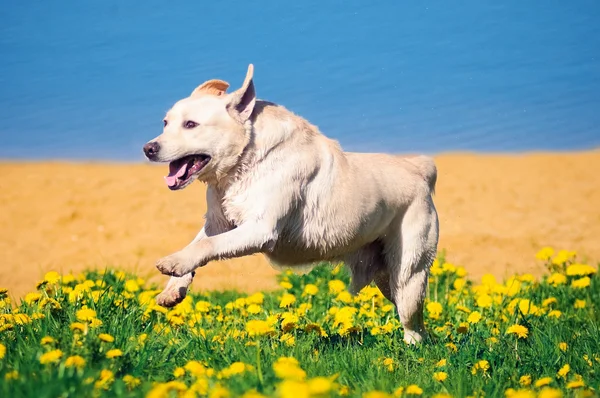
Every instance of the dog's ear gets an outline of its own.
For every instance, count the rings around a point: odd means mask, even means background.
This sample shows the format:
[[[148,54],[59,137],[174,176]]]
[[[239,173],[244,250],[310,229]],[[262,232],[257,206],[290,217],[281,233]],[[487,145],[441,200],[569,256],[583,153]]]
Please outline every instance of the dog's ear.
[[[219,96],[224,95],[229,87],[229,85],[227,82],[217,79],[213,79],[205,82],[199,86],[192,92],[190,96],[193,97],[204,94]]]
[[[253,64],[249,64],[246,77],[241,88],[230,94],[228,102],[226,106],[229,113],[232,117],[242,123],[249,119],[253,111],[256,100],[256,94],[253,81],[253,71],[254,69]]]

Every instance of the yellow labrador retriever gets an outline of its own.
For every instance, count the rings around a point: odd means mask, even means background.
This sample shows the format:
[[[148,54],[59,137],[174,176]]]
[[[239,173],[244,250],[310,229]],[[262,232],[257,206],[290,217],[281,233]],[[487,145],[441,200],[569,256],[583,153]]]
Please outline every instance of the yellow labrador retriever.
[[[245,81],[240,89],[227,94],[229,84],[220,80],[209,80],[195,89],[190,96],[177,102],[165,116],[163,133],[146,144],[143,149],[148,159],[157,162],[169,162],[169,172],[164,181],[171,190],[183,189],[196,179],[207,184],[207,210],[204,226],[193,241],[183,249],[159,260],[156,268],[171,277],[165,289],[157,298],[159,305],[172,307],[183,299],[194,275],[194,270],[213,260],[263,253],[274,263],[291,267],[314,263],[324,260],[345,262],[352,274],[351,292],[355,293],[373,280],[388,299],[394,303],[405,331],[404,340],[409,343],[419,342],[427,335],[422,318],[429,269],[436,254],[438,241],[438,216],[432,199],[437,177],[436,167],[432,159],[426,156],[402,157],[385,154],[343,152],[338,142],[325,137],[314,125],[280,105],[257,99],[253,79],[253,66],[249,65]]]

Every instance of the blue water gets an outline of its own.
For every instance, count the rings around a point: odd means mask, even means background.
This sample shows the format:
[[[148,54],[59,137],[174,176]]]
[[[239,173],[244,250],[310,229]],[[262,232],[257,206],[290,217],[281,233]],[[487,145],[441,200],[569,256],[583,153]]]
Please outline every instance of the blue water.
[[[248,63],[255,64],[255,81],[258,97],[282,104],[316,124],[325,134],[338,140],[346,150],[433,153],[458,150],[487,151],[568,150],[600,147],[600,3],[594,0],[568,1],[429,1],[417,2],[379,1],[179,1],[56,1],[2,2],[0,40],[0,158],[142,160],[141,145],[161,132],[163,114],[177,100],[188,95],[197,85],[212,77],[230,81],[233,90],[241,85]]]

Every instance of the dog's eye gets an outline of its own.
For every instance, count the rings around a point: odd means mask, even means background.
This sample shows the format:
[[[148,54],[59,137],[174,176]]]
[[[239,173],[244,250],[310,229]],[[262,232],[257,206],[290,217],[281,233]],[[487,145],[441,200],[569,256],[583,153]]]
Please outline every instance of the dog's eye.
[[[185,121],[183,126],[187,129],[192,129],[198,126],[199,124],[193,121]]]
[[[166,127],[168,123],[167,120],[163,120],[163,123],[165,127]]]

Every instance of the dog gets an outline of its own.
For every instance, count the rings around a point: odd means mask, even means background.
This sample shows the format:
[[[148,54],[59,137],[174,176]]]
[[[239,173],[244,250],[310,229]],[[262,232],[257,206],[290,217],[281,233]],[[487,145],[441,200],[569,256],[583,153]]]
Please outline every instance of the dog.
[[[218,79],[208,80],[196,88],[191,95],[176,102],[165,116],[163,133],[145,144],[143,150],[150,162],[169,162],[169,173],[164,179],[169,189],[179,191],[198,179],[206,184],[207,211],[204,225],[192,242],[179,251],[157,261],[160,272],[171,277],[165,289],[155,298],[160,306],[171,307],[182,301],[197,269],[211,261],[262,253],[275,265],[294,268],[323,261],[343,261],[351,272],[351,293],[355,294],[373,280],[387,299],[394,303],[404,330],[404,340],[411,345],[420,342],[427,336],[423,320],[423,309],[430,267],[437,253],[439,222],[433,199],[437,177],[435,161],[427,156],[403,157],[389,154],[344,152],[338,142],[327,137],[314,125],[280,105],[257,98],[253,80],[254,66],[250,64],[243,84],[238,90],[228,93],[229,83]]]

